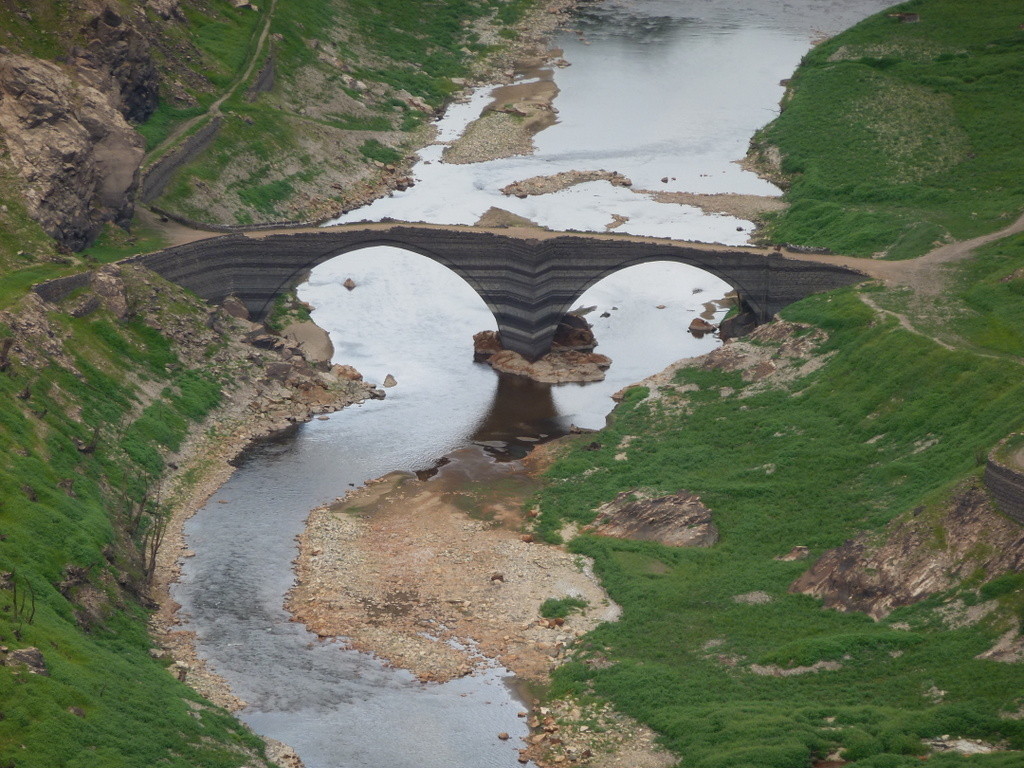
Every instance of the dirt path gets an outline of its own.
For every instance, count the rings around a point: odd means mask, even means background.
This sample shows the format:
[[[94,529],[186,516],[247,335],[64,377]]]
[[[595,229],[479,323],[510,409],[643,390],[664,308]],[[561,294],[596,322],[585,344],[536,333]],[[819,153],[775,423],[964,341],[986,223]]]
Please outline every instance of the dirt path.
[[[1010,225],[994,232],[967,240],[954,242],[941,246],[918,258],[899,261],[886,261],[846,256],[830,256],[799,254],[786,252],[785,257],[793,259],[838,265],[860,271],[893,287],[899,286],[908,287],[921,294],[932,296],[939,295],[947,284],[946,277],[940,267],[966,258],[976,249],[986,244],[1024,231],[1024,213]]]
[[[948,350],[954,350],[956,347],[932,335],[926,333],[915,326],[905,314],[886,309],[880,306],[868,295],[862,292],[859,295],[860,300],[878,314],[888,316],[895,318],[903,329],[911,333],[927,338],[942,347]]]
[[[174,129],[168,137],[156,147],[147,153],[143,161],[143,168],[148,167],[158,158],[164,155],[176,145],[180,139],[200,123],[214,118],[221,115],[221,105],[235,93],[239,86],[245,82],[251,75],[264,49],[276,8],[277,0],[271,0],[270,5],[266,12],[265,22],[257,41],[256,47],[248,62],[244,71],[221,96],[214,101],[205,112],[186,121]]]

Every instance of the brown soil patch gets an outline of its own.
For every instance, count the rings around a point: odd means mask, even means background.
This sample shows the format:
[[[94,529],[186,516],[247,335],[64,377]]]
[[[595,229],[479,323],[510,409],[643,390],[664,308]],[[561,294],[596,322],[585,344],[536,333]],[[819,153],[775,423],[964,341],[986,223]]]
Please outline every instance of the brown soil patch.
[[[485,211],[474,225],[476,227],[499,229],[511,227],[539,227],[536,223],[529,219],[518,215],[501,208],[492,207]]]
[[[697,207],[706,213],[730,215],[741,219],[752,221],[760,219],[765,213],[784,210],[789,206],[781,198],[765,196],[728,193],[704,194],[685,192],[673,192],[637,189],[637,194],[648,194],[655,202]]]

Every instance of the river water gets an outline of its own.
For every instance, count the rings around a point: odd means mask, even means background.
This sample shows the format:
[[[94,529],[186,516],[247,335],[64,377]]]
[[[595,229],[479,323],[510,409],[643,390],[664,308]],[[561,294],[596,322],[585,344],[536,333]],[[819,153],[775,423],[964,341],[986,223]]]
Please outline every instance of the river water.
[[[294,541],[310,509],[388,471],[427,469],[448,453],[473,445],[492,462],[520,455],[533,440],[577,426],[599,428],[612,405],[610,394],[682,357],[705,353],[719,342],[712,336],[697,339],[684,331],[693,315],[719,315],[727,285],[707,273],[680,265],[656,264],[631,268],[605,279],[583,297],[603,353],[614,359],[604,383],[551,387],[499,376],[472,360],[471,334],[496,325],[483,303],[461,279],[427,259],[395,249],[373,248],[339,257],[317,268],[299,294],[317,308],[313,318],[333,336],[337,361],[353,365],[378,383],[390,372],[399,381],[384,401],[371,401],[302,426],[290,436],[259,446],[185,529],[194,557],[184,561],[182,580],[174,589],[186,628],[197,631],[199,651],[248,705],[239,715],[258,732],[293,745],[309,768],[513,768],[525,725],[505,671],[495,668],[444,685],[426,684],[333,642],[322,642],[289,619],[282,602],[293,581]],[[771,186],[736,166],[753,131],[772,117],[785,79],[816,37],[840,30],[888,4],[879,0],[791,0],[787,3],[725,0],[610,0],[586,4],[575,24],[554,41],[572,66],[556,70],[558,123],[537,135],[535,155],[461,166],[440,163],[440,144],[422,151],[415,187],[347,215],[342,220],[391,218],[471,224],[490,206],[499,206],[553,228],[603,229],[615,213],[630,218],[620,231],[739,244],[746,240],[749,223],[658,202],[599,181],[542,197],[506,198],[496,190],[514,180],[561,171],[603,168],[630,176],[637,188],[772,194]],[[442,140],[454,136],[491,100],[485,88],[448,112],[440,127]],[[339,286],[349,276],[358,284],[350,293]],[[507,743],[495,738],[501,730],[513,735]]]

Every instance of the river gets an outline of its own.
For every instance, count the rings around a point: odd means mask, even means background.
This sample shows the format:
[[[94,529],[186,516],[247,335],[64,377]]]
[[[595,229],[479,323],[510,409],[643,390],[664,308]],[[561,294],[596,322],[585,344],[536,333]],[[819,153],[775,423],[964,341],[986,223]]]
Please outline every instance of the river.
[[[333,335],[337,361],[355,366],[374,382],[391,372],[398,382],[384,401],[371,401],[302,426],[289,436],[257,447],[185,530],[189,547],[197,554],[184,562],[181,582],[173,589],[186,629],[197,631],[199,652],[248,705],[239,716],[258,732],[293,745],[309,768],[480,768],[516,766],[517,739],[527,734],[521,706],[500,667],[442,685],[417,683],[407,672],[386,668],[375,659],[318,639],[290,620],[282,605],[291,584],[295,542],[308,511],[387,471],[425,469],[455,450],[474,444],[490,462],[520,456],[536,438],[563,433],[571,426],[602,427],[612,393],[679,358],[704,353],[719,343],[712,335],[697,340],[684,329],[696,313],[720,315],[727,284],[700,270],[663,263],[631,268],[603,280],[584,296],[602,352],[614,360],[604,383],[551,387],[497,377],[487,366],[472,363],[471,335],[496,324],[481,300],[461,279],[429,260],[399,250],[374,248],[342,256],[317,268],[299,294],[317,308],[313,318]],[[415,170],[417,185],[341,218],[345,221],[389,217],[443,223],[472,223],[494,205],[555,229],[603,230],[615,214],[628,218],[619,231],[738,244],[747,241],[750,222],[657,202],[627,189],[596,181],[542,197],[508,198],[497,191],[510,181],[567,170],[605,169],[626,174],[637,188],[774,195],[778,190],[737,166],[752,132],[773,117],[786,78],[815,38],[835,32],[888,5],[883,0],[793,0],[787,3],[681,0],[585,3],[574,25],[553,40],[571,66],[550,72],[558,86],[558,122],[536,136],[536,154],[467,165],[440,163],[441,144],[425,149]],[[491,99],[483,88],[441,121],[441,140],[455,136]],[[349,276],[358,284],[350,293],[339,286]],[[494,738],[502,730],[513,736],[507,743]]]

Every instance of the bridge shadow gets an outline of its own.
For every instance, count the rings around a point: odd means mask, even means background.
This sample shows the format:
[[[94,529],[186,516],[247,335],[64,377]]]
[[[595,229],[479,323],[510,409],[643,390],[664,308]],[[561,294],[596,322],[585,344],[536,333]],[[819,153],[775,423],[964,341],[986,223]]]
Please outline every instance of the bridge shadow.
[[[528,445],[541,438],[566,434],[571,426],[566,416],[560,415],[554,401],[551,384],[539,383],[523,377],[498,374],[495,390],[487,413],[477,426],[472,436],[472,441],[495,447],[500,443],[517,443]]]

